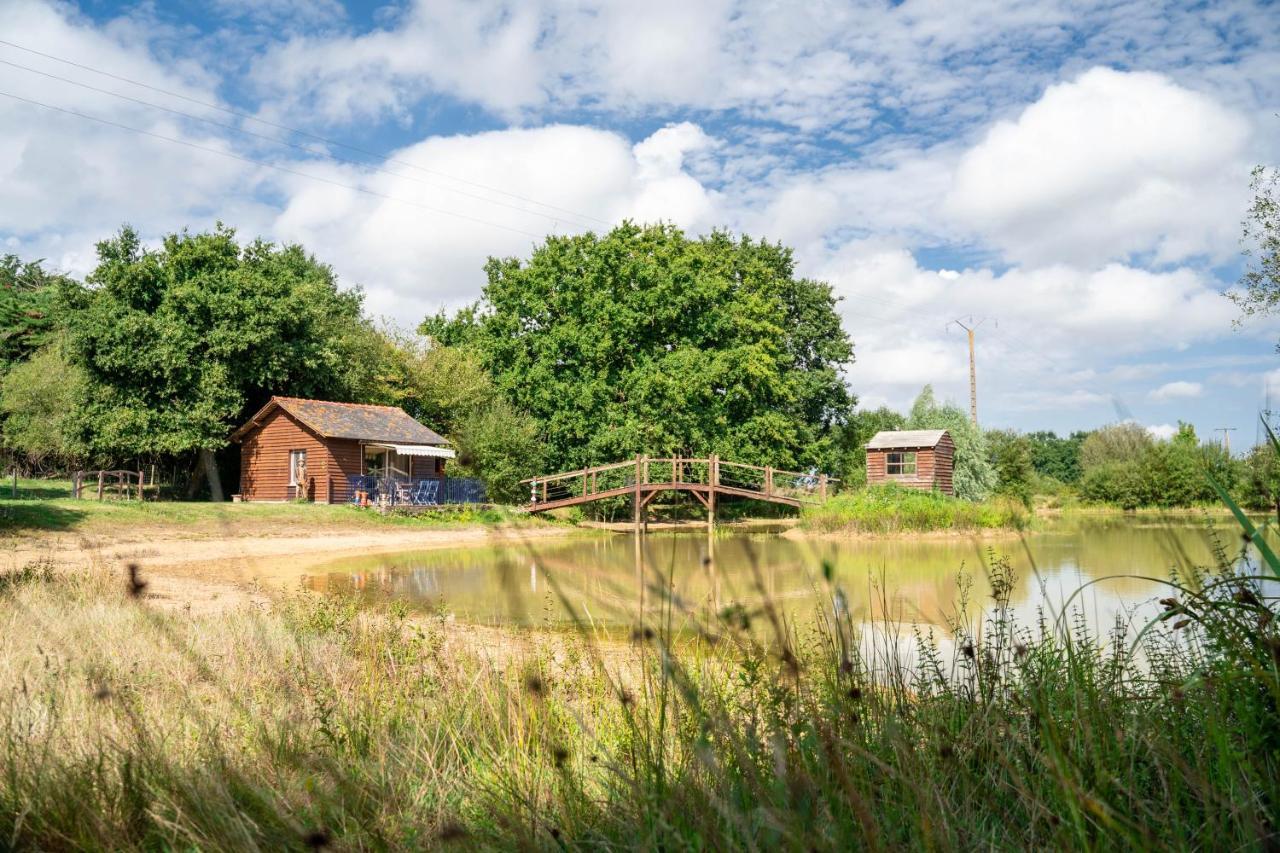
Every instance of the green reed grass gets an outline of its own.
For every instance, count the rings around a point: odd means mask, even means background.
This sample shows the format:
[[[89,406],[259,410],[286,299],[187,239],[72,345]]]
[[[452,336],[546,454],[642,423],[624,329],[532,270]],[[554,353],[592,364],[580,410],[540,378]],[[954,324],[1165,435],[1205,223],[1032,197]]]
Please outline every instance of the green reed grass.
[[[1008,603],[1017,581],[1007,562],[994,554],[988,569],[992,601],[974,602],[967,587],[945,637],[887,621],[865,632],[844,613],[839,578],[824,566],[818,590],[829,604],[809,628],[788,624],[771,602],[728,619],[683,611],[672,596],[621,650],[583,630],[571,638],[511,632],[509,649],[485,634],[478,642],[440,618],[413,618],[401,608],[372,609],[340,597],[288,596],[271,607],[204,616],[156,611],[143,590],[100,568],[73,575],[32,567],[0,590],[0,847],[35,849],[402,849],[456,844],[467,849],[957,849],[1022,847],[1263,849],[1276,845],[1280,782],[1280,647],[1274,598],[1280,568],[1267,557],[1244,573],[1237,569],[1238,546],[1221,544],[1217,566],[1180,567],[1152,624],[1096,637],[1073,608],[1018,625]],[[648,586],[656,596],[669,586],[656,576]]]
[[[819,505],[805,508],[802,514],[802,525],[818,532],[886,533],[940,531],[944,530],[965,532],[986,529],[1023,530],[1030,524],[1031,518],[1025,507],[1015,501],[1002,499],[976,503],[952,498],[937,492],[925,492],[887,483],[835,496]]]

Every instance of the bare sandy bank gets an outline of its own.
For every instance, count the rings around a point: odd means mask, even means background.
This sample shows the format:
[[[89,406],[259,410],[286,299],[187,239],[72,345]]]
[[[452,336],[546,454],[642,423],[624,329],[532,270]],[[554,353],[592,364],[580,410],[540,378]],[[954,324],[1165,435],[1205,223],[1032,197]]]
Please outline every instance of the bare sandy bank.
[[[7,540],[0,552],[0,565],[9,570],[36,561],[48,562],[63,570],[89,565],[123,570],[129,563],[137,566],[152,585],[147,593],[170,597],[179,605],[207,608],[216,600],[228,605],[254,599],[260,587],[288,585],[307,573],[310,568],[342,557],[375,555],[403,551],[461,547],[509,546],[591,534],[566,527],[475,526],[452,528],[402,529],[309,529],[296,534],[255,532],[242,534],[180,536],[167,531],[142,539],[132,536],[45,535]]]

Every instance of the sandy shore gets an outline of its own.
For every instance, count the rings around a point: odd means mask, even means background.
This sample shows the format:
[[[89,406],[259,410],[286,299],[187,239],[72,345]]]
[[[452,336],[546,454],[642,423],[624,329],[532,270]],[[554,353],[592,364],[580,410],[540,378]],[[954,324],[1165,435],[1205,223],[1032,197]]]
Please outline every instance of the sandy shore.
[[[123,578],[129,564],[137,565],[148,584],[146,595],[158,605],[168,608],[207,612],[253,603],[266,605],[270,602],[269,589],[289,586],[314,567],[340,558],[419,550],[460,547],[509,546],[591,534],[565,527],[478,526],[430,529],[308,529],[293,533],[257,531],[243,535],[195,533],[184,537],[180,531],[159,530],[141,538],[136,530],[118,536],[53,534],[8,539],[0,547],[0,567],[9,570],[44,560],[65,571],[88,565],[119,570]]]

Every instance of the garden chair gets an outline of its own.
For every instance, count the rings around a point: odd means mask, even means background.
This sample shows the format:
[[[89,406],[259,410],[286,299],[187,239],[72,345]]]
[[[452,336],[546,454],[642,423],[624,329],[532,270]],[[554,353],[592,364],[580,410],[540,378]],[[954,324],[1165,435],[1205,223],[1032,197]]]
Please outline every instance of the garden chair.
[[[413,496],[413,503],[416,505],[437,505],[439,501],[439,494],[440,480],[424,480],[419,482]]]
[[[410,505],[414,503],[414,491],[412,483],[396,481],[394,484],[394,502],[398,505]]]

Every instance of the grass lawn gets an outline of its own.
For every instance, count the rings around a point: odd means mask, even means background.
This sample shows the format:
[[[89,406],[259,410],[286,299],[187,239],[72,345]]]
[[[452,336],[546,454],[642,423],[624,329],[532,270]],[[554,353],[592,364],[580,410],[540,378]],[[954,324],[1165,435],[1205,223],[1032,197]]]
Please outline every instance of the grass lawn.
[[[30,531],[68,531],[94,533],[126,528],[186,527],[196,531],[215,532],[222,529],[240,532],[309,526],[319,528],[447,527],[502,524],[545,525],[551,522],[500,508],[452,509],[414,515],[380,514],[374,510],[347,505],[332,505],[301,503],[216,503],[196,501],[158,501],[71,499],[69,480],[19,480],[18,499],[11,498],[11,481],[0,488],[0,534]]]

